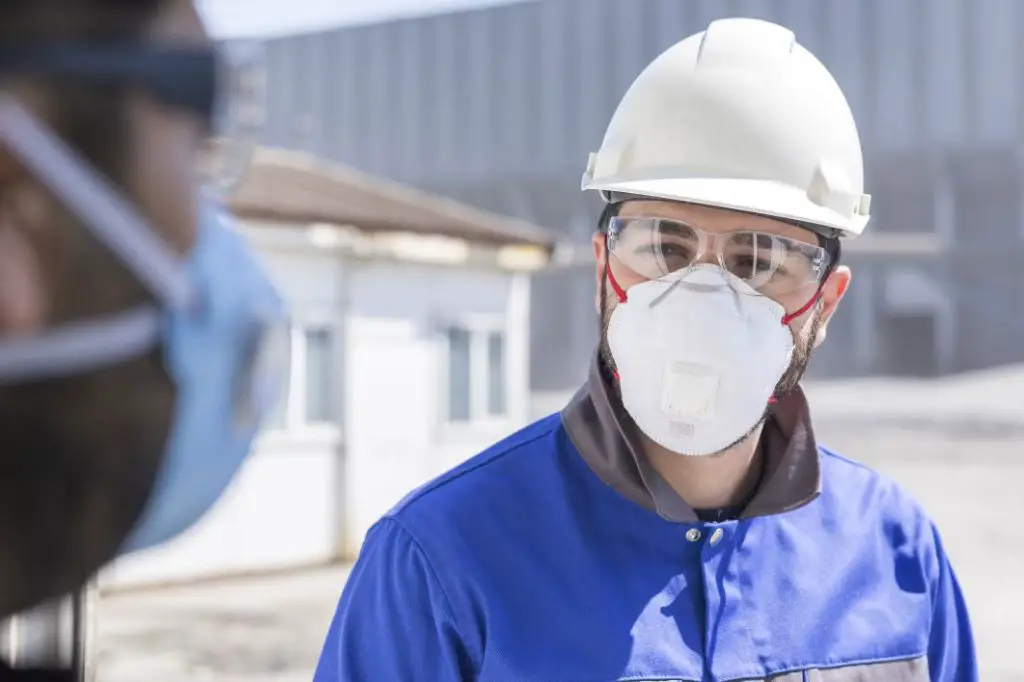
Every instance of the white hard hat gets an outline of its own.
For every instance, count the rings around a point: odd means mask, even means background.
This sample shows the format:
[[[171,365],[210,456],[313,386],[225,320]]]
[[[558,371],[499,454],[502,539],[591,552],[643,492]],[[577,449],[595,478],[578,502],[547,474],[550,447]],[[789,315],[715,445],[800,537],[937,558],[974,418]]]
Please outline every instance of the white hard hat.
[[[849,105],[835,80],[818,59],[797,43],[791,30],[765,21],[737,18],[714,21],[705,31],[686,38],[662,53],[637,77],[614,112],[599,152],[591,153],[581,188],[600,191],[607,201],[620,194],[691,202],[800,221],[828,236],[855,237],[862,232],[869,219],[871,197],[863,192],[863,159],[859,137]]]

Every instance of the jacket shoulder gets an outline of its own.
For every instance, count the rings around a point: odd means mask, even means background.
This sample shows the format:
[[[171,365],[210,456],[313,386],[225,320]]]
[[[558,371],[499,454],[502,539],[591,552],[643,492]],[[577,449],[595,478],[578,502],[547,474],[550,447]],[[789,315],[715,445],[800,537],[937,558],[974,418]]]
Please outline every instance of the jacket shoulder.
[[[475,496],[499,481],[512,485],[518,477],[544,475],[536,467],[559,447],[558,442],[563,435],[561,416],[556,413],[530,424],[409,493],[392,508],[386,516],[405,522],[410,516],[422,514],[430,507],[451,505],[455,500],[468,494]]]
[[[909,541],[920,548],[931,548],[934,543],[935,525],[930,515],[919,501],[902,485],[892,478],[865,464],[839,454],[825,447],[819,447],[822,466],[822,496],[827,505],[847,518],[867,517],[880,524],[890,538],[898,543]]]

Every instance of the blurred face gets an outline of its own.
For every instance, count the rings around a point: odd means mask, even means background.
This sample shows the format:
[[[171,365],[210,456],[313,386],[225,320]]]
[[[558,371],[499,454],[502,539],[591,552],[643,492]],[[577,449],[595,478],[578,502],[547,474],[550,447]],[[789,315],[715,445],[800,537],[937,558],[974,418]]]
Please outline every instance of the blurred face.
[[[620,301],[613,282],[626,293],[635,285],[653,280],[670,279],[692,265],[706,262],[724,268],[741,280],[757,295],[768,297],[781,305],[792,319],[788,320],[795,346],[791,364],[779,381],[777,394],[794,389],[806,370],[812,349],[824,338],[827,325],[850,281],[850,270],[843,266],[833,268],[827,276],[827,255],[819,245],[817,236],[809,230],[775,219],[716,208],[676,202],[636,200],[623,203],[609,235],[596,234],[593,241],[596,260],[597,295],[596,305],[601,321],[600,353],[607,367],[615,371],[615,363],[606,338],[612,313]]]
[[[0,548],[0,617],[30,606],[41,599],[75,589],[115,553],[142,510],[159,466],[175,408],[175,390],[158,351],[76,377],[0,386]],[[111,316],[150,299],[148,294],[111,253],[95,242],[70,211],[59,203],[8,151],[0,147],[0,336],[29,338],[47,328]],[[124,118],[108,140],[90,140],[94,147],[81,149],[123,191],[171,248],[184,255],[195,241],[198,192],[194,165],[207,131],[205,122],[191,112],[167,107],[139,91],[130,95],[123,110],[100,100],[76,110],[62,108],[65,101],[85,97],[101,100],[88,85],[50,93],[26,77],[9,88],[39,119],[59,131],[80,130],[90,115],[96,122],[119,112]],[[205,44],[208,39],[190,0],[166,0],[146,37],[152,43]]]

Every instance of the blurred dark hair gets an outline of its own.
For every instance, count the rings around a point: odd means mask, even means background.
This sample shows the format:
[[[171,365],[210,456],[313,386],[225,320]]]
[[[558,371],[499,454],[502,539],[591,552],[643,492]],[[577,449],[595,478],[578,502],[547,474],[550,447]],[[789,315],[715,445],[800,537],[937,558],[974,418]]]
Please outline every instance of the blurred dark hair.
[[[125,41],[138,38],[147,32],[158,11],[167,0],[0,0],[0,45],[57,42]],[[50,124],[64,140],[115,181],[121,181],[125,160],[125,105],[128,89],[125,85],[89,83],[71,77],[26,75],[18,77],[38,84]],[[0,71],[0,82],[8,79]]]
[[[117,186],[126,188],[130,183],[132,150],[127,108],[131,86],[123,83],[88,81],[70,75],[22,73],[4,74],[0,63],[0,86],[27,87],[47,124],[68,145]],[[161,8],[173,0],[0,0],[0,45],[41,46],[62,42],[80,44],[134,41],[144,37]],[[148,294],[115,257],[92,238],[91,233],[81,228],[74,217],[61,207],[55,214],[54,237],[60,241],[59,257],[50,262],[54,283],[51,322],[55,323],[116,308],[148,298]],[[101,269],[107,275],[102,282],[96,275]]]
[[[0,619],[42,599],[78,588],[98,566],[110,561],[147,500],[170,425],[175,393],[164,368],[161,347],[145,355],[84,375],[0,387],[0,571]],[[43,121],[98,171],[131,196],[134,151],[128,113],[131,90],[129,85],[80,80],[71,76],[3,73],[0,67],[0,88],[28,94]],[[69,210],[56,204],[43,258],[54,291],[49,325],[110,312],[151,297],[114,255],[100,245]],[[0,45],[30,46],[57,43],[125,42],[144,39],[160,10],[176,0],[0,0]]]

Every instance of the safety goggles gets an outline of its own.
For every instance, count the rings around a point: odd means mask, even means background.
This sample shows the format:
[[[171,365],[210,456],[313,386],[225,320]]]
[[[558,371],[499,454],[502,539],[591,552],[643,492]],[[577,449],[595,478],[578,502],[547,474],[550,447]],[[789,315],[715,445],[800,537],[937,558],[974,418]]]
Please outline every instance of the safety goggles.
[[[72,79],[102,85],[128,86],[140,90],[164,106],[188,112],[198,118],[207,131],[211,144],[204,150],[198,170],[207,186],[222,189],[232,186],[244,172],[263,121],[265,89],[262,48],[259,43],[241,42],[217,47],[209,45],[177,45],[141,42],[33,42],[0,46],[0,73]]]
[[[818,285],[827,273],[830,260],[828,252],[820,246],[762,231],[739,231],[727,233],[710,233],[680,221],[651,217],[619,217],[610,219],[607,237],[608,251],[615,261],[645,280],[673,280],[692,266],[701,263],[714,263],[726,270],[758,293],[773,297]]]

